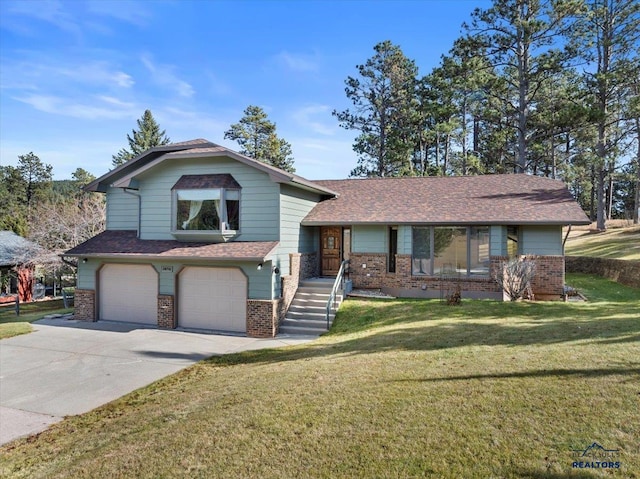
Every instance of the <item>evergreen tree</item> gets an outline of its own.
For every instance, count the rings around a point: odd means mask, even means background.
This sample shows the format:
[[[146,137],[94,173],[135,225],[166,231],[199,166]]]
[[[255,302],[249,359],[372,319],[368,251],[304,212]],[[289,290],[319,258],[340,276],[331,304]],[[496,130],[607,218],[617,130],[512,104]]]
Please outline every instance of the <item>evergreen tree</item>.
[[[493,6],[487,10],[477,9],[473,12],[471,24],[464,25],[469,35],[466,37],[467,49],[478,50],[510,86],[509,96],[500,98],[509,111],[508,115],[515,120],[511,126],[515,131],[517,142],[517,149],[513,167],[516,172],[525,172],[529,166],[529,149],[531,138],[530,115],[535,109],[542,87],[557,73],[567,66],[575,58],[570,44],[563,40],[572,27],[571,21],[581,10],[581,0],[494,0]],[[488,88],[485,93],[493,95],[492,89]]]
[[[624,116],[624,111],[632,97],[632,85],[638,74],[640,31],[640,4],[635,0],[586,0],[589,12],[574,30],[581,54],[591,65],[591,69],[585,70],[585,76],[591,95],[591,103],[597,136],[595,140],[595,160],[594,167],[596,183],[596,211],[597,229],[605,230],[607,196],[607,182],[610,196],[613,191],[611,187],[611,175],[617,167],[616,162],[619,156],[626,133],[620,126]]]
[[[129,149],[123,148],[115,155],[112,156],[112,165],[116,167],[137,156],[149,149],[156,146],[161,146],[170,143],[170,139],[167,136],[165,130],[161,131],[150,110],[146,110],[141,118],[137,120],[138,129],[132,129],[132,136],[127,133],[127,138],[129,145]]]
[[[244,115],[239,122],[231,125],[229,130],[225,131],[224,138],[234,140],[241,146],[240,153],[291,173],[295,172],[293,162],[291,145],[283,139],[278,137],[276,133],[276,124],[270,121],[263,109],[257,106],[250,105],[244,111]]]
[[[419,120],[418,101],[416,94],[418,69],[414,61],[407,58],[399,47],[387,40],[374,46],[375,55],[367,60],[365,64],[357,66],[359,77],[355,78],[350,76],[345,80],[347,97],[353,102],[354,110],[333,111],[333,115],[339,120],[341,127],[361,132],[353,146],[354,151],[359,155],[357,167],[351,172],[351,176],[397,176],[411,173],[414,148],[418,140],[418,124]]]

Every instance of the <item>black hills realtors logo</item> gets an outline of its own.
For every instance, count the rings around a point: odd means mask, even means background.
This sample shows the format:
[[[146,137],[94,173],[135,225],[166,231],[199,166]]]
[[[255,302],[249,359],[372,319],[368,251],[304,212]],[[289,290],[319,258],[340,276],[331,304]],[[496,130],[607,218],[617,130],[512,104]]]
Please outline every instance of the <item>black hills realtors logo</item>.
[[[594,442],[584,449],[572,449],[574,458],[572,465],[573,468],[590,469],[619,469],[621,465],[620,461],[616,460],[619,458],[619,449],[607,449],[596,442]]]

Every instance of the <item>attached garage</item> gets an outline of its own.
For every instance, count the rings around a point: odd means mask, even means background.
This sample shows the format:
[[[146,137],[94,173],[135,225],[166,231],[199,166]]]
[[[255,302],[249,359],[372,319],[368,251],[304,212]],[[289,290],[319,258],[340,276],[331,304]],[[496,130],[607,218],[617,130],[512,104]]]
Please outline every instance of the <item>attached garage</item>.
[[[157,325],[158,274],[151,265],[128,264],[104,264],[99,272],[99,320],[113,320],[131,322],[149,325]]]
[[[185,328],[189,328],[241,332],[246,332],[247,279],[243,272],[237,268],[197,267],[186,267],[179,273],[178,292],[178,325]]]

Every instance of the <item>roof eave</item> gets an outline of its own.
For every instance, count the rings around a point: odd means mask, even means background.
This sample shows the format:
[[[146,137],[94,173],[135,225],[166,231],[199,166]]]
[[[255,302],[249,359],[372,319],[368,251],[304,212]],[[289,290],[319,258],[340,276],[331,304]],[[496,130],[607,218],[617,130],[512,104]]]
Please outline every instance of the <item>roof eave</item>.
[[[541,226],[548,225],[557,226],[576,225],[590,225],[591,221],[565,220],[538,221],[524,220],[488,221],[479,220],[467,221],[449,221],[445,222],[441,221],[360,221],[338,220],[333,220],[321,221],[319,220],[301,221],[302,226],[338,226],[361,225],[409,225],[442,226],[473,225],[487,225],[491,226],[500,225],[515,226],[519,225],[528,226],[533,226],[537,225]]]
[[[207,148],[216,147],[217,145],[211,142],[191,144],[178,144],[180,145],[171,144],[153,147],[113,169],[87,185],[83,187],[83,191],[106,192],[106,187],[109,183],[106,181],[111,177],[116,176],[124,170],[131,169],[135,171],[135,168],[132,168],[135,164],[140,162],[145,158],[155,153],[166,152],[175,152],[190,149]]]
[[[259,256],[233,257],[192,256],[184,255],[168,256],[148,254],[126,253],[89,253],[83,254],[71,253],[73,254],[64,253],[60,255],[61,257],[90,258],[111,258],[122,259],[126,258],[139,260],[170,261],[178,261],[182,262],[189,261],[198,262],[205,261],[228,262],[236,262],[240,261],[244,262],[265,261],[269,260],[273,252],[271,251],[263,257]]]

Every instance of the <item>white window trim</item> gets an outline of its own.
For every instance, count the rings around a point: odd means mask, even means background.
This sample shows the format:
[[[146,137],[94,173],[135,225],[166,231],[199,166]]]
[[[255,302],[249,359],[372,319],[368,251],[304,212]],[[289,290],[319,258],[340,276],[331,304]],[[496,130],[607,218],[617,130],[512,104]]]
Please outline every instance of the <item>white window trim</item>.
[[[195,190],[212,190],[220,190],[220,223],[221,229],[217,230],[186,230],[178,229],[177,208],[178,196],[179,192],[183,191],[188,192],[191,188],[172,189],[171,228],[172,234],[176,236],[185,236],[200,237],[215,236],[231,237],[240,234],[241,230],[241,226],[240,222],[242,205],[241,196],[241,189],[229,188],[198,188]],[[227,229],[228,222],[227,213],[227,191],[232,191],[237,192],[238,200],[238,229],[235,230]]]

